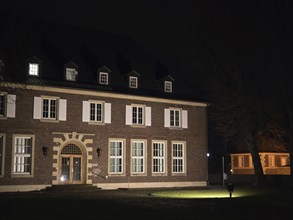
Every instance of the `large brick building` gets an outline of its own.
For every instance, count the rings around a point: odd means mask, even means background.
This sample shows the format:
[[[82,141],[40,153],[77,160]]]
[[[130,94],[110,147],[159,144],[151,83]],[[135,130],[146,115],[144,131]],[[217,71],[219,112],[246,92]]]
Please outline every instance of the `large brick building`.
[[[0,49],[0,67],[1,74],[0,99],[0,191],[38,190],[52,185],[69,184],[90,184],[106,189],[117,188],[196,186],[205,186],[207,182],[207,104],[196,97],[180,80],[176,75],[170,73],[132,40],[119,36],[60,25],[30,21],[15,22],[11,25],[4,25]]]

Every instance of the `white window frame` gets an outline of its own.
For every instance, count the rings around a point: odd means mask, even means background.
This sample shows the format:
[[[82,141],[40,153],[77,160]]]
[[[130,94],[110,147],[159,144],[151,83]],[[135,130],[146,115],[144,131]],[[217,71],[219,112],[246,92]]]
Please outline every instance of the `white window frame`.
[[[129,79],[129,87],[132,88],[138,88],[138,77],[130,76]]]
[[[131,174],[138,175],[142,175],[146,173],[146,140],[131,140]],[[139,143],[142,147],[142,155],[140,155],[138,150],[139,145],[138,145]],[[142,170],[139,170],[139,166],[142,166]],[[142,161],[140,164],[139,161]]]
[[[145,106],[141,105],[132,105],[132,125],[145,125]],[[141,115],[139,112],[140,108],[141,110]]]
[[[181,128],[181,122],[182,114],[182,110],[180,109],[170,109],[170,127],[177,128]],[[178,113],[178,122],[176,117],[177,116],[176,113]],[[172,116],[172,112],[174,113]]]
[[[109,81],[108,75],[109,76],[107,72],[99,72],[99,84],[106,85],[108,85]]]
[[[0,177],[3,177],[4,176],[5,156],[5,144],[6,138],[5,134],[0,133],[0,145],[2,149],[0,151],[0,162],[1,166],[0,173]]]
[[[167,166],[166,162],[167,154],[167,145],[166,141],[153,141],[152,144],[152,174],[155,175],[166,175],[167,173]],[[158,150],[155,151],[155,145],[158,145]]]
[[[78,71],[74,68],[68,68],[67,66],[66,71],[66,80],[69,81],[77,81],[77,79]]]
[[[175,174],[182,174],[186,173],[186,142],[179,141],[176,141],[172,142],[172,173]],[[176,152],[175,150],[175,146],[177,147],[181,146],[181,149],[177,148]]]
[[[104,102],[94,101],[89,101],[90,109],[89,122],[96,123],[103,123],[104,121]],[[100,115],[98,112],[98,104],[100,107]],[[92,107],[94,104],[94,111],[93,113]],[[93,114],[93,118],[92,116]]]
[[[164,91],[170,93],[172,93],[173,90],[172,85],[172,81],[164,81]]]
[[[41,100],[42,100],[41,107],[42,105],[41,110],[41,118],[45,120],[57,120],[58,118],[58,114],[59,114],[58,110],[59,98],[55,97],[42,97]],[[44,116],[45,107],[44,102],[46,100],[48,100],[48,117]],[[55,101],[55,117],[51,116],[52,110],[54,109],[51,109],[52,104],[51,101]]]
[[[29,75],[32,76],[39,76],[39,64],[37,63],[29,63]]]
[[[12,159],[13,157],[12,164],[12,175],[14,176],[31,177],[33,176],[34,164],[34,143],[35,139],[34,135],[23,135],[19,134],[21,135],[13,135],[13,144]],[[25,162],[25,158],[31,158],[30,163],[30,170],[29,172],[25,172],[25,166],[26,166]],[[28,146],[25,145],[25,141],[23,141],[28,139],[32,140],[31,141],[31,146],[29,146],[31,149],[31,153],[25,152],[28,147]],[[19,145],[17,147],[17,144],[21,144]]]
[[[125,162],[124,156],[125,158],[125,140],[123,139],[109,139],[109,165],[108,171],[109,169],[109,175],[123,175],[124,173],[125,167],[124,160]],[[115,143],[120,143],[121,145],[121,150],[117,149],[112,150],[113,147],[116,147],[113,145],[111,145]],[[118,169],[121,167],[121,170]]]

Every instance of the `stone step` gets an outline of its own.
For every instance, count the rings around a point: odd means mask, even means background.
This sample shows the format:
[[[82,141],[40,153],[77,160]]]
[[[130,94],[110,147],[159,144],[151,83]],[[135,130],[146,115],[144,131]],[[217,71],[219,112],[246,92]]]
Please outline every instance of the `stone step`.
[[[67,184],[65,185],[53,185],[50,187],[45,187],[47,188],[42,191],[51,192],[93,192],[98,190],[101,188],[98,188],[95,186],[88,184]]]

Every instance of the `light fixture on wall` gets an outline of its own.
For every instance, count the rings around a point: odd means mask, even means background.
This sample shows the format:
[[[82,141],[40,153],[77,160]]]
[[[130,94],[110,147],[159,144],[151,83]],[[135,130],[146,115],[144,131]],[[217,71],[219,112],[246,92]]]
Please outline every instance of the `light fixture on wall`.
[[[42,149],[43,155],[46,156],[48,152],[48,147],[43,146]]]
[[[101,148],[97,148],[97,153],[99,158],[101,154],[102,153],[102,149]]]

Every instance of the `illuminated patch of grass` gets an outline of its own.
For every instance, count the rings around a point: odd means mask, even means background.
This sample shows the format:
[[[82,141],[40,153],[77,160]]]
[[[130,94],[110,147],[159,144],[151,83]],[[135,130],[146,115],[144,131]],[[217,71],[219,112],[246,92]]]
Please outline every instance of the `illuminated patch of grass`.
[[[162,191],[151,193],[151,195],[156,197],[175,198],[184,198],[188,199],[201,198],[229,198],[229,194],[227,190],[223,188],[224,189],[202,189],[182,190],[170,190]],[[233,198],[238,197],[244,197],[254,195],[255,192],[243,190],[236,190],[232,195]]]

